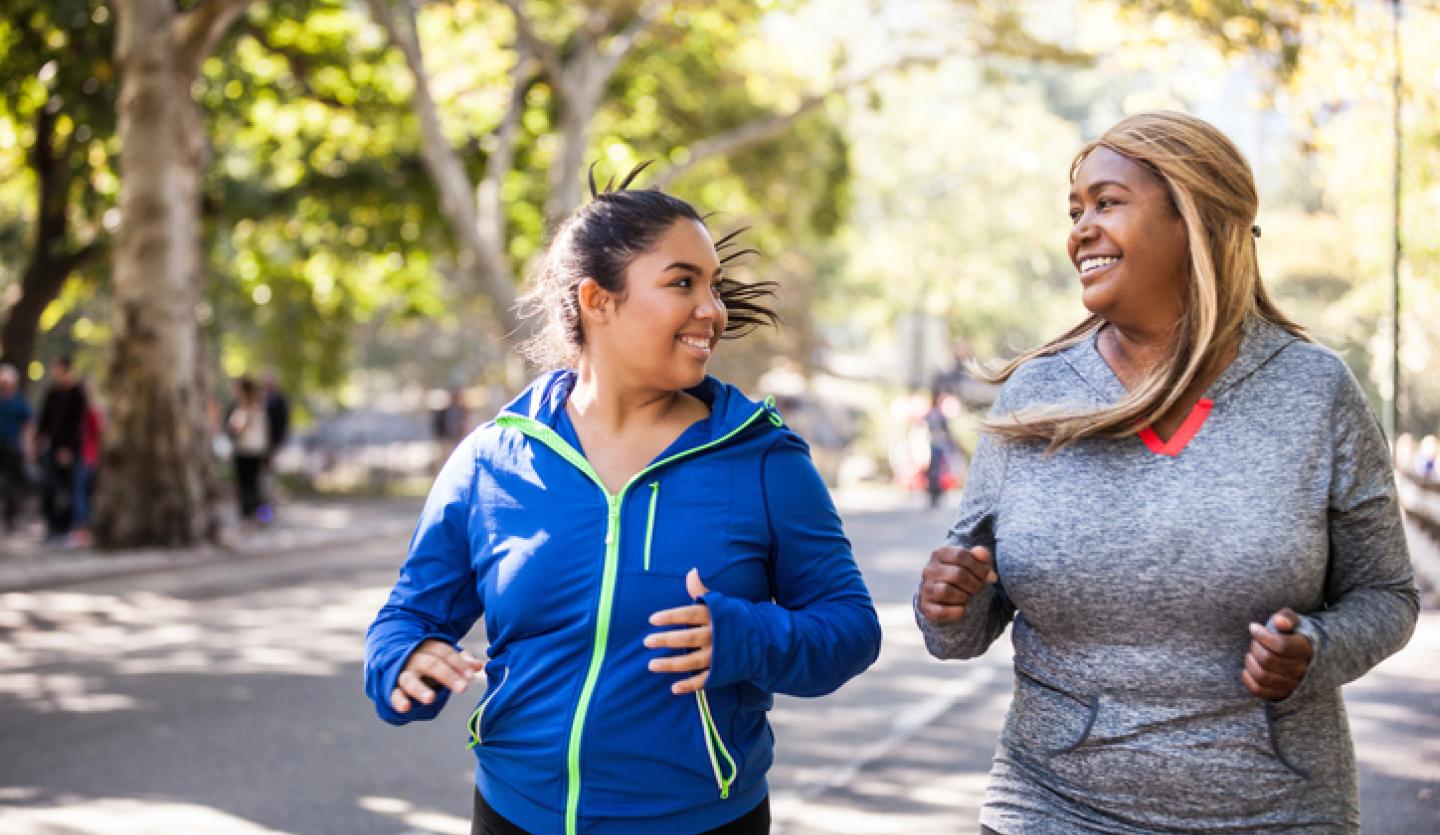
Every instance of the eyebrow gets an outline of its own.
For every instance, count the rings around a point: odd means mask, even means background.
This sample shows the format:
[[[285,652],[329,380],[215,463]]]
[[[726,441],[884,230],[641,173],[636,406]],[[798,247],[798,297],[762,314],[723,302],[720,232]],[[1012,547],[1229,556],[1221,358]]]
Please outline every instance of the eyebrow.
[[[1093,195],[1102,189],[1107,186],[1115,186],[1133,194],[1133,189],[1121,182],[1116,180],[1102,180],[1093,183],[1088,187],[1087,192]],[[1069,198],[1072,202],[1077,199],[1076,191],[1071,190]]]
[[[689,272],[701,277],[705,276],[703,270],[697,266],[688,262],[676,261],[666,266],[665,271],[677,269]],[[717,276],[722,274],[723,270],[723,267],[717,267],[712,276]]]

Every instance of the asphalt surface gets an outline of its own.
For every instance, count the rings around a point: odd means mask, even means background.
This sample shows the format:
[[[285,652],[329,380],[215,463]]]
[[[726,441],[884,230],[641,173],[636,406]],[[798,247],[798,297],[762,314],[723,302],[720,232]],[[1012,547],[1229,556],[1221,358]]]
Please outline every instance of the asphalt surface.
[[[252,548],[243,559],[174,560],[140,574],[0,594],[0,835],[339,833],[467,833],[473,760],[465,745],[465,711],[453,706],[436,721],[395,729],[380,722],[361,692],[362,633],[393,581],[406,536],[382,525],[372,535],[325,544],[319,536],[271,553]],[[909,600],[921,563],[946,526],[947,513],[907,507],[886,497],[854,497],[846,511],[847,525],[885,626],[885,647],[877,666],[833,696],[817,700],[779,698],[773,715],[779,753],[771,781],[777,833],[973,833],[988,766],[1010,691],[1007,639],[980,660],[962,663],[929,660],[911,620]],[[1430,611],[1410,647],[1346,691],[1361,767],[1365,833],[1440,833],[1440,613]],[[403,506],[365,511],[365,518],[391,518],[414,510]]]

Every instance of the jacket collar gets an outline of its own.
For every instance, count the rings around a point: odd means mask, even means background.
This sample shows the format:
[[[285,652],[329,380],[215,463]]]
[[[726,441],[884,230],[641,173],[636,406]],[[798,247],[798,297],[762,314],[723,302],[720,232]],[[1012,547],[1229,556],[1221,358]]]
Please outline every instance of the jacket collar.
[[[749,399],[737,388],[707,374],[700,384],[686,391],[711,407],[711,415],[702,422],[705,436],[710,440],[724,436],[752,418],[758,410],[764,409],[774,415],[774,408],[769,402],[761,403]],[[561,369],[541,375],[501,410],[501,414],[512,414],[530,418],[554,429],[577,379],[577,373],[571,369]]]

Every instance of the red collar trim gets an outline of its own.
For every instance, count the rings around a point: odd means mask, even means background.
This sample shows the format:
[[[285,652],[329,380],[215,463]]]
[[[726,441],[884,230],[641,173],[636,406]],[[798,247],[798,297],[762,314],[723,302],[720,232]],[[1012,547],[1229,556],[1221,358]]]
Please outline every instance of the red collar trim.
[[[1162,441],[1153,428],[1147,427],[1138,431],[1138,436],[1154,454],[1177,457],[1199,431],[1205,422],[1215,402],[1208,398],[1200,398],[1175,434],[1168,441]]]

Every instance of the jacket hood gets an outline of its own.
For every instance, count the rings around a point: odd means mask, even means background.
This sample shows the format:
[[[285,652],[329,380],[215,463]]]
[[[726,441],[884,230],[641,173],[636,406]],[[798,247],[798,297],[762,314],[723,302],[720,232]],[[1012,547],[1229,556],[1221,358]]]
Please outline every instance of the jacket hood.
[[[754,417],[757,412],[763,410],[771,423],[777,426],[784,425],[771,397],[762,402],[751,400],[738,388],[707,374],[701,383],[685,391],[705,403],[711,408],[706,435],[712,440],[729,434]],[[544,374],[530,383],[526,388],[501,410],[501,415],[509,414],[527,417],[554,428],[578,377],[573,369],[561,369]]]
[[[1288,345],[1304,340],[1280,327],[1257,316],[1251,316],[1244,324],[1237,355],[1210,386],[1204,396],[1214,399],[1243,381],[1271,361]],[[1126,390],[1100,354],[1096,342],[1099,331],[1098,327],[1089,337],[1057,354],[1104,402],[1113,402],[1125,396]]]

